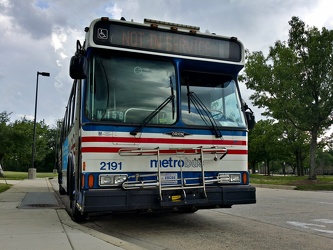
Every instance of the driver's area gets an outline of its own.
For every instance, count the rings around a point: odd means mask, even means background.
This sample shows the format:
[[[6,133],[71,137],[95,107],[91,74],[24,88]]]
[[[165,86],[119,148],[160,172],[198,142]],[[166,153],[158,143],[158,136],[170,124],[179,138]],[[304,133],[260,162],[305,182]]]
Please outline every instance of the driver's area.
[[[217,126],[234,127],[246,127],[244,117],[241,108],[240,98],[237,90],[236,83],[231,76],[226,75],[189,71],[183,71],[181,75],[181,108],[182,120],[184,124],[194,126],[210,126],[209,120],[213,119]],[[195,99],[190,97],[195,96]]]

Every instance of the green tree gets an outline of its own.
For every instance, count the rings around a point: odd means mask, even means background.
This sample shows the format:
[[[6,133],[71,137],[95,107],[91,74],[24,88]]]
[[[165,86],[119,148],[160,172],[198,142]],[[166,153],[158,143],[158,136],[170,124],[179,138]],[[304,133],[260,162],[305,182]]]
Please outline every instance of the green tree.
[[[332,168],[333,164],[333,157],[329,152],[325,151],[321,150],[323,149],[318,149],[316,160],[317,166],[322,172],[322,174],[330,174],[330,168]]]
[[[11,170],[25,171],[31,166],[32,154],[33,132],[33,121],[28,120],[24,117],[19,120],[17,120],[10,124],[12,132],[9,138],[12,143],[12,145],[8,153],[7,161]],[[36,122],[36,145],[35,164],[38,171],[51,171],[53,168],[53,162],[48,162],[49,158],[47,156],[50,154],[54,154],[54,151],[50,152],[55,149],[52,145],[51,138],[52,132],[49,128],[44,121]],[[51,161],[54,161],[54,156]]]
[[[333,157],[333,133],[328,136],[323,137],[319,144],[321,148],[326,148],[326,151],[330,153]]]
[[[246,57],[247,61],[243,77],[247,87],[255,91],[251,98],[257,106],[266,108],[264,114],[272,117],[278,120],[287,120],[299,130],[309,132],[311,137],[310,144],[310,160],[309,179],[316,180],[316,156],[317,140],[320,134],[332,124],[333,98],[332,94],[333,90],[333,31],[322,27],[321,31],[314,27],[309,27],[297,17],[293,17],[289,23],[291,27],[289,31],[289,38],[287,42],[277,41],[273,47],[270,47],[268,56],[266,57],[260,52],[247,53]]]
[[[13,143],[13,147],[11,149],[11,158],[14,158],[13,157],[18,161],[19,165],[19,169],[15,169],[22,171],[27,170],[30,165],[31,167],[32,147],[32,142],[33,122],[29,120],[28,121],[25,117],[15,121],[11,124],[13,130],[12,134],[11,139]]]
[[[249,166],[252,170],[252,173],[255,173],[256,169],[256,166],[260,163],[265,161],[265,151],[263,150],[263,146],[265,142],[263,138],[264,130],[263,125],[264,127],[263,121],[259,121],[253,129],[249,131],[249,135],[248,142],[249,140],[248,154],[248,158]]]
[[[33,121],[28,120],[24,117],[19,120],[15,120],[14,122],[10,122],[10,113],[4,111],[0,113],[0,162],[6,170],[25,171],[31,166],[32,155],[33,131]],[[57,138],[58,129],[51,129],[44,121],[36,122],[36,146],[35,163],[38,171],[52,171],[55,166],[56,136]]]
[[[287,157],[284,158],[286,163],[292,167],[295,173],[296,169],[298,176],[304,176],[304,161],[307,157],[309,150],[309,135],[303,131],[296,128],[286,121],[287,122],[281,122],[284,131],[283,136],[281,142],[283,143],[284,153]],[[290,157],[287,156],[290,155]]]
[[[12,131],[10,126],[8,124],[10,120],[10,115],[12,114],[5,111],[0,113],[0,164],[3,165],[3,162],[7,154],[8,155],[10,152],[10,148],[11,148],[13,144],[11,140],[10,139],[10,135]]]
[[[45,137],[47,139],[46,143],[47,142],[46,148],[47,150],[45,156],[43,160],[40,164],[40,167],[39,167],[42,171],[47,172],[51,171],[57,167],[56,164],[56,155],[57,147],[56,143],[58,130],[57,128],[50,128],[48,127]]]
[[[260,120],[256,125],[253,130],[249,134],[249,162],[251,167],[254,172],[256,163],[265,162],[265,174],[270,175],[271,170],[270,165],[272,161],[276,160],[280,160],[281,145],[280,140],[282,132],[281,127],[272,120]]]

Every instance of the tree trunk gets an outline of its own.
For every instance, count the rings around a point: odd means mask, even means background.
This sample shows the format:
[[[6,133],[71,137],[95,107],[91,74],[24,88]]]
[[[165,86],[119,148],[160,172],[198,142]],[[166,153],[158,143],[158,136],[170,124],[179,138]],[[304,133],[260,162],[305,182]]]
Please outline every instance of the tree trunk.
[[[300,158],[299,160],[300,156],[299,158],[299,152],[297,149],[295,153],[296,168],[297,172],[297,176],[300,176]]]
[[[303,159],[301,155],[300,156],[300,162],[301,176],[304,176],[304,168]]]
[[[317,180],[316,171],[316,164],[315,160],[316,158],[317,140],[317,135],[318,131],[317,129],[313,129],[315,130],[311,131],[311,136],[310,153],[310,161],[309,176],[309,180]]]

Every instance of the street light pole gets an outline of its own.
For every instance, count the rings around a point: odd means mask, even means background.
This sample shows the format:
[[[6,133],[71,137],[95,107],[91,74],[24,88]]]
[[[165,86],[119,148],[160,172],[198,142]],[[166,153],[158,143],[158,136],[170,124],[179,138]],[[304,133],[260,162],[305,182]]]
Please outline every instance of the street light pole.
[[[36,125],[37,107],[38,88],[38,81],[39,75],[45,76],[48,77],[50,76],[50,73],[46,72],[39,72],[37,71],[36,88],[35,103],[34,122],[33,133],[33,137],[32,156],[32,165],[30,169],[29,167],[28,174],[28,179],[35,179],[36,177],[35,159],[35,155],[36,147],[35,149],[36,139]]]

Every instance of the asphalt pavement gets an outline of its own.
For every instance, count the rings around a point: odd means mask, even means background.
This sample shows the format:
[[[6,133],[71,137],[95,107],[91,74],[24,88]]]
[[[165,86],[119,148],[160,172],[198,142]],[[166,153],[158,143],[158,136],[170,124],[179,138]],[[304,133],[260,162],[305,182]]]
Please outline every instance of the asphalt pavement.
[[[21,250],[58,249],[56,250],[77,249],[83,250],[100,249],[116,250],[123,249],[132,250],[143,249],[132,244],[111,236],[92,230],[72,221],[65,208],[56,194],[53,189],[49,179],[45,178],[36,178],[17,181],[7,180],[7,183],[13,185],[7,191],[0,193],[0,250]],[[1,176],[0,183],[7,184]]]
[[[137,250],[142,248],[114,237],[92,230],[72,221],[60,199],[54,191],[48,178],[42,178],[19,180],[20,181],[6,180],[1,177],[0,183],[13,185],[7,191],[0,193],[0,250],[19,250],[60,249],[64,250],[69,249],[78,249],[82,250],[89,249],[100,249],[117,250],[121,249],[132,250]],[[281,186],[257,185],[257,187],[274,188],[281,188]]]

